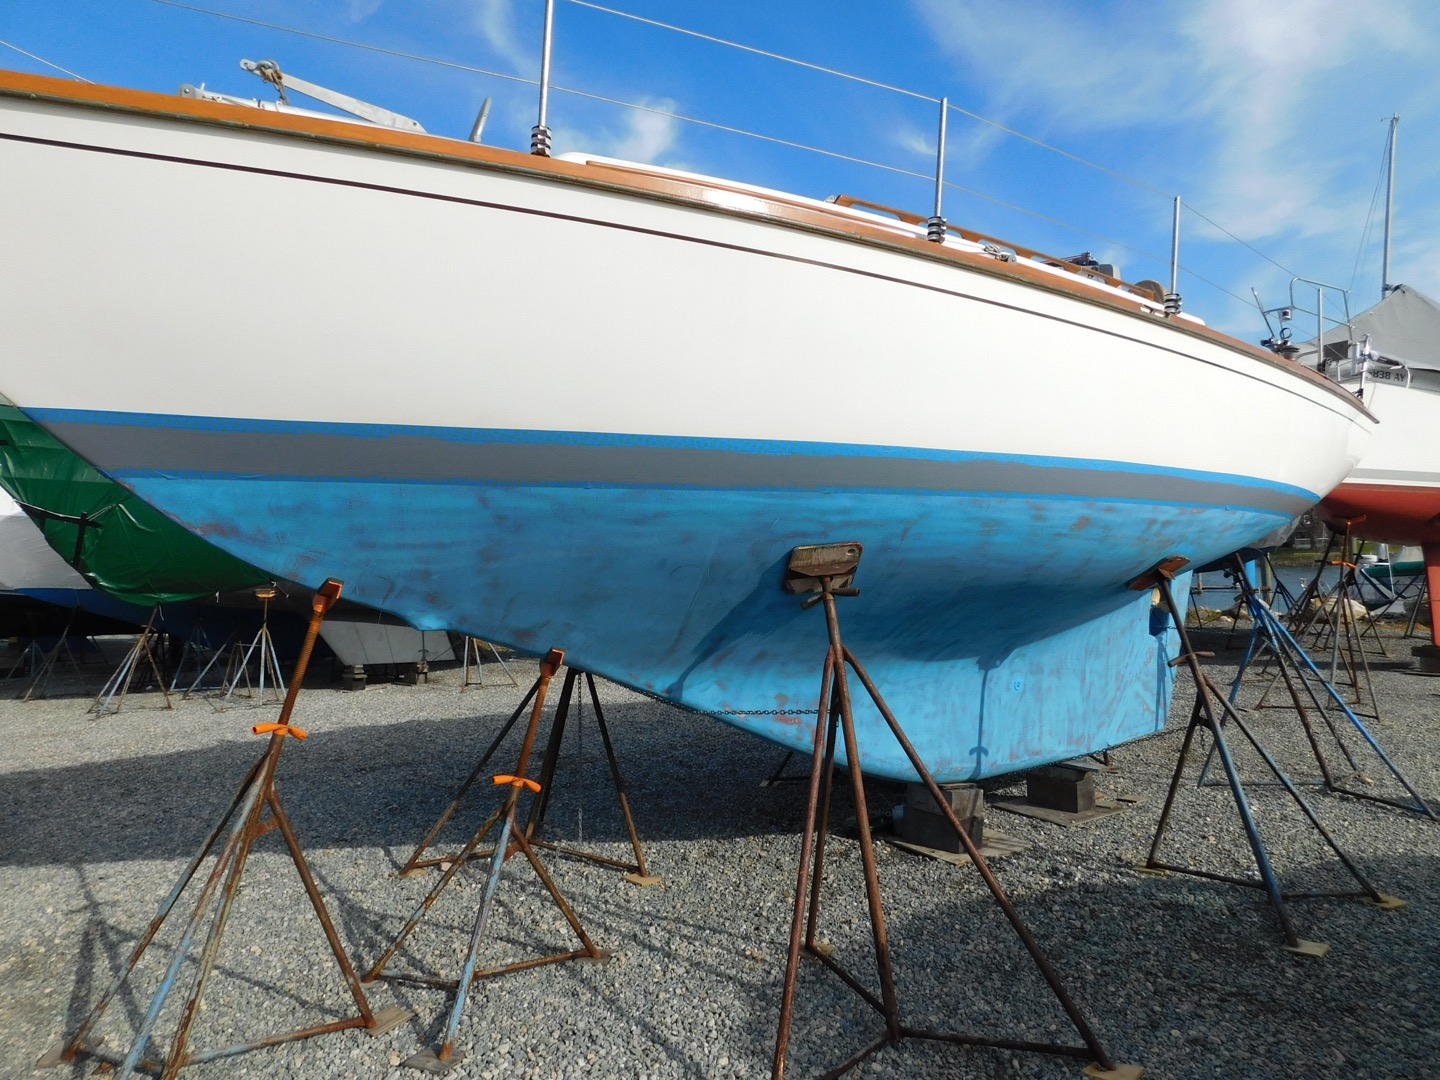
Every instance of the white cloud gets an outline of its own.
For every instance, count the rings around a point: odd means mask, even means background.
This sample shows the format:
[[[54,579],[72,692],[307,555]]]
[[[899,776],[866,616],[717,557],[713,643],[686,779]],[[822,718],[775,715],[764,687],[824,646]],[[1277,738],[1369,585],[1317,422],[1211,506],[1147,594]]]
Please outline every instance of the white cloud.
[[[1058,127],[1076,131],[1106,129],[1169,115],[1176,46],[1159,30],[1157,18],[1103,17],[1090,6],[1046,0],[1036,3],[995,3],[984,0],[914,0],[916,9],[941,46],[959,61],[957,75],[974,85],[985,85],[991,96],[980,113],[1042,115]]]
[[[532,47],[522,46],[515,24],[514,0],[470,0],[470,26],[500,58],[506,62],[514,73],[522,73],[530,77],[539,69],[538,52]]]
[[[383,6],[384,0],[347,0],[346,5],[348,22],[356,23],[361,22],[373,15]]]
[[[677,133],[677,122],[673,116],[650,112],[632,111],[628,129],[620,136],[612,152],[614,156],[641,162],[653,163],[674,146]],[[673,113],[675,106],[671,101],[653,102],[641,101],[643,106]]]
[[[1431,58],[1440,39],[1440,10],[1427,0],[1392,0],[1382,5],[1348,0],[1195,0],[1177,6],[1101,0],[1081,5],[1060,0],[1002,3],[985,0],[911,0],[940,45],[955,61],[957,78],[985,95],[968,108],[1156,187],[1172,189],[1232,233],[1252,242],[1298,244],[1293,257],[1343,247],[1343,263],[1353,262],[1384,136],[1383,114],[1401,105],[1385,98],[1408,94],[1413,107],[1431,108],[1440,86]],[[1189,217],[1190,236],[1221,235]]]
[[[618,130],[604,129],[580,131],[556,131],[557,150],[575,150],[647,164],[663,164],[673,167],[684,167],[673,160],[662,160],[672,153],[678,142],[679,121],[674,118],[675,102],[667,99],[641,99],[638,103],[648,110],[626,109],[624,126]]]

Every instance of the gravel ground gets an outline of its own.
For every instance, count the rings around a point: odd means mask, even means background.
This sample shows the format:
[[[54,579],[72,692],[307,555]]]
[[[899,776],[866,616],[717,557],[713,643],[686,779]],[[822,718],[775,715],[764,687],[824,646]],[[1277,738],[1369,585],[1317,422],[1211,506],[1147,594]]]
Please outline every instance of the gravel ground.
[[[1287,953],[1263,892],[1185,875],[1140,876],[1188,714],[1188,675],[1181,675],[1174,721],[1166,734],[1115,750],[1100,788],[1140,799],[1129,811],[1071,828],[992,810],[986,826],[1027,846],[991,864],[1111,1056],[1165,1078],[1418,1078],[1439,1076],[1440,825],[1384,805],[1307,787],[1318,815],[1368,879],[1410,905],[1386,912],[1349,898],[1299,898],[1289,906],[1300,936],[1333,947],[1323,960]],[[663,883],[642,889],[594,863],[547,855],[555,880],[609,963],[560,963],[478,983],[460,1027],[461,1077],[768,1077],[780,1000],[805,785],[762,785],[784,754],[758,739],[602,682],[601,692],[652,873]],[[0,699],[0,914],[0,1076],[90,1076],[94,1061],[37,1073],[33,1062],[76,1026],[121,965],[264,744],[249,727],[278,714],[278,705],[186,700],[167,712],[156,694],[131,695],[121,713],[92,718],[80,693],[21,703],[15,678]],[[461,689],[458,670],[350,693],[312,680],[292,718],[312,736],[287,745],[278,786],[344,943],[362,973],[388,946],[439,872],[402,880],[396,873],[522,697],[490,664],[485,687]],[[1079,1042],[974,871],[880,844],[878,860],[904,1018],[915,1025],[1038,1041]],[[219,1048],[347,1015],[347,996],[278,834],[257,842],[197,1022],[195,1046]],[[366,1078],[419,1075],[396,1064],[434,1041],[449,1011],[448,992],[384,979],[368,988],[372,1006],[412,1009],[412,1018],[379,1039],[349,1030],[189,1068],[186,1077]],[[1393,637],[1374,669],[1378,741],[1421,793],[1440,796],[1440,681],[1407,670],[1409,643]],[[573,723],[549,814],[550,837],[622,859],[629,853],[588,702],[578,734]],[[807,961],[799,985],[788,1075],[813,1076],[839,1063],[881,1031],[876,1014],[819,965]],[[1236,750],[1272,860],[1293,891],[1353,889],[1353,882],[1280,789],[1264,785],[1257,756]],[[1077,1078],[1082,1063],[1043,1055],[908,1041],[869,1057],[856,1076]],[[507,864],[481,957],[487,966],[574,948],[574,936],[521,859]],[[1192,766],[1162,857],[1171,862],[1247,876],[1253,866],[1227,788],[1194,786]],[[854,807],[837,800],[822,933],[848,967],[875,985],[857,845],[842,834]],[[441,897],[389,970],[454,977],[469,935],[486,868],[473,863]],[[180,933],[169,924],[100,1023],[109,1048],[127,1047]],[[1319,774],[1291,709],[1249,712],[1267,745],[1298,782]],[[496,803],[488,790],[466,805],[440,847],[454,851]],[[1347,737],[1375,794],[1404,794],[1350,730]],[[1227,686],[1238,656],[1224,633],[1208,633],[1214,677]],[[901,789],[877,782],[870,790],[872,812],[904,800]],[[1350,771],[1328,735],[1325,754],[1337,776]],[[1007,777],[991,797],[1023,795],[1023,783]],[[1266,681],[1251,674],[1241,700],[1255,702]],[[520,659],[511,666],[527,687],[536,665]],[[161,1017],[166,1046],[179,1003]],[[513,764],[513,741],[493,772]]]

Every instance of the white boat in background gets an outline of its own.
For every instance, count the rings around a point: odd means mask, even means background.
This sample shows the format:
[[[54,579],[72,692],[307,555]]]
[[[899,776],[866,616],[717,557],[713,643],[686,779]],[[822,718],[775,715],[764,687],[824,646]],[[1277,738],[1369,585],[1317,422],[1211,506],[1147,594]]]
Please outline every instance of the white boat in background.
[[[8,593],[64,609],[77,609],[115,621],[114,627],[144,624],[145,609],[113,599],[97,591],[49,546],[39,528],[9,494],[0,489],[0,593]]]
[[[37,593],[48,594],[56,602],[63,602],[92,589],[84,578],[49,547],[40,531],[13,498],[0,489],[0,589],[30,595]]]
[[[1320,513],[1330,527],[1358,539],[1419,547],[1428,580],[1431,608],[1432,641],[1440,646],[1440,500],[1440,303],[1405,285],[1395,285],[1379,303],[1349,320],[1349,324],[1326,336],[1326,371],[1345,389],[1357,395],[1382,423],[1354,471],[1321,502]]]
[[[1440,649],[1440,304],[1404,284],[1392,284],[1390,274],[1391,218],[1395,180],[1395,154],[1399,115],[1390,118],[1380,302],[1351,319],[1348,292],[1315,282],[1303,283],[1316,290],[1317,335],[1304,347],[1290,345],[1288,327],[1266,344],[1322,372],[1359,398],[1382,423],[1354,472],[1321,502],[1320,517],[1333,529],[1354,539],[1420,546],[1428,588],[1433,642]],[[1343,296],[1343,315],[1326,320],[1326,290]],[[1293,316],[1296,281],[1291,285],[1292,307],[1282,311],[1283,322]]]
[[[426,628],[447,628],[535,653],[564,647],[569,663],[797,748],[810,748],[827,641],[823,621],[781,588],[788,556],[797,545],[861,542],[860,595],[842,604],[847,646],[864,661],[937,780],[975,779],[1096,751],[1160,729],[1168,712],[1172,654],[1164,627],[1129,581],[1172,554],[1200,564],[1243,547],[1291,519],[1337,485],[1360,459],[1375,422],[1352,394],[1305,368],[1210,330],[1154,290],[912,216],[613,160],[512,152],[403,130],[0,73],[0,308],[11,356],[0,390],[60,440],[193,532],[286,580],[342,579],[346,595]],[[864,767],[878,776],[914,777],[878,714],[857,712]],[[1232,423],[1218,440],[1178,417],[1223,409]]]

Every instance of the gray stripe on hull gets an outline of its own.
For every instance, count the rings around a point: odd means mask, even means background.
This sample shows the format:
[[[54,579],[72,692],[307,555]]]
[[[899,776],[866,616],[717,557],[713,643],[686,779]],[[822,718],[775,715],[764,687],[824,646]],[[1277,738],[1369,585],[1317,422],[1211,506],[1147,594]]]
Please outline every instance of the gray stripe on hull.
[[[1409,470],[1387,470],[1355,468],[1348,479],[1353,482],[1360,481],[1395,481],[1410,484],[1440,487],[1440,474]]]
[[[1297,516],[1313,502],[1297,494],[1260,486],[1210,481],[1166,474],[1045,466],[998,460],[939,461],[900,457],[763,453],[669,447],[470,443],[423,436],[393,435],[378,439],[317,432],[293,433],[221,432],[56,422],[49,430],[83,457],[110,473],[175,472],[304,479],[526,485],[580,485],[717,489],[860,490],[994,493],[1204,505],[1231,505]]]

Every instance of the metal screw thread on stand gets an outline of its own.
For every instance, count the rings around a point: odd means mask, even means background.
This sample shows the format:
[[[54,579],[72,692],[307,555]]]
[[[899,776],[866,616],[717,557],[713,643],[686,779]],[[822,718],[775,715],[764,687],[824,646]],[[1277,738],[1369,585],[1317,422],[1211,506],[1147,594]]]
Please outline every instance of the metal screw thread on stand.
[[[943,243],[946,237],[947,227],[946,218],[937,215],[929,218],[926,223],[926,239],[931,242],[938,243]]]
[[[1173,316],[1177,315],[1181,312],[1182,300],[1181,295],[1173,291],[1165,294],[1163,301],[1164,307],[1164,312],[1166,316]]]
[[[538,156],[551,157],[552,139],[551,130],[546,126],[536,125],[532,128],[530,154]]]

